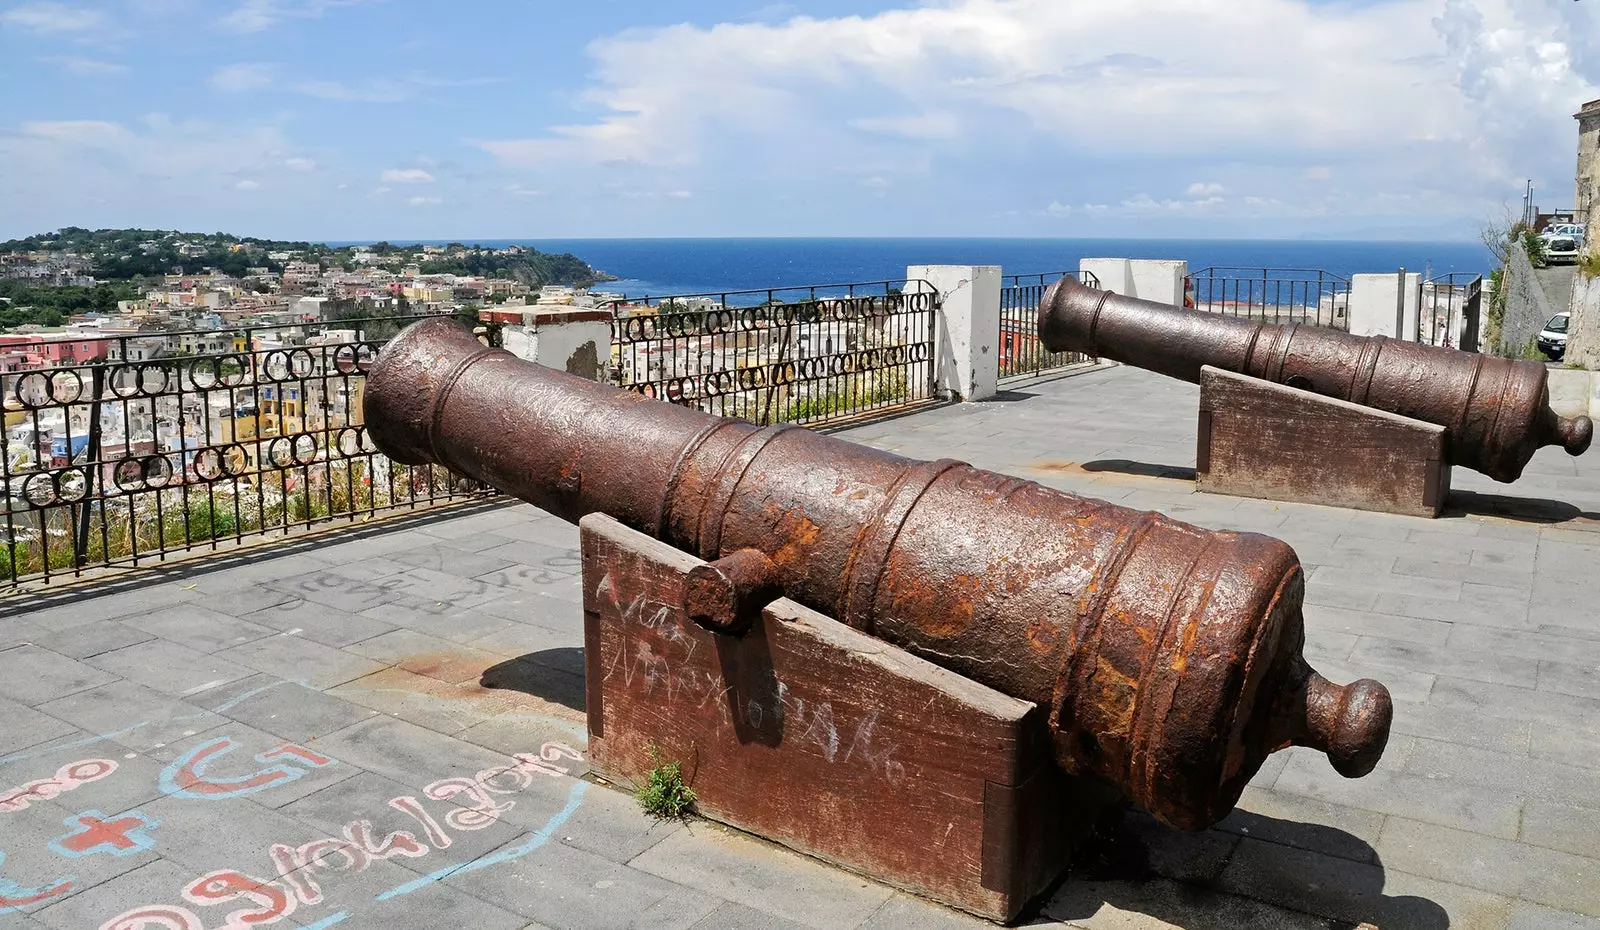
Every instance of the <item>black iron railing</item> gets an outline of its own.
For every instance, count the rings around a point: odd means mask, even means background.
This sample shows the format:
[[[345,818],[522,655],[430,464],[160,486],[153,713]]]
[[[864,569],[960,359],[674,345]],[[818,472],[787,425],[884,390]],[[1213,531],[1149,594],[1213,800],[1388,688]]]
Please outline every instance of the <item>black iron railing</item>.
[[[1419,303],[1419,319],[1416,335],[1417,341],[1432,345],[1450,347],[1472,352],[1479,351],[1483,280],[1479,273],[1453,273],[1428,279],[1422,283]]]
[[[1191,273],[1186,284],[1186,304],[1198,310],[1254,319],[1272,323],[1304,323],[1348,330],[1349,279],[1326,271],[1314,269],[1257,268],[1214,266]]]
[[[204,331],[162,332],[83,337],[79,342],[100,345],[104,354],[94,362],[0,375],[5,428],[0,437],[0,507],[0,584],[79,573],[89,567],[144,563],[198,547],[216,549],[251,536],[288,531],[483,493],[442,470],[397,465],[376,451],[362,422],[362,398],[367,368],[387,338],[421,317],[407,316]]]
[[[1099,289],[1101,284],[1098,278],[1091,272],[1058,272],[1040,274],[1007,276],[1002,279],[999,352],[999,379],[1003,381],[1034,377],[1046,372],[1092,361],[1088,356],[1069,352],[1051,353],[1044,348],[1038,337],[1037,326],[1038,307],[1047,288],[1062,277],[1073,277],[1089,287]]]
[[[615,384],[663,400],[757,423],[820,423],[892,410],[934,398],[934,331],[939,295],[927,282],[905,280],[639,299],[614,302],[612,377]]]

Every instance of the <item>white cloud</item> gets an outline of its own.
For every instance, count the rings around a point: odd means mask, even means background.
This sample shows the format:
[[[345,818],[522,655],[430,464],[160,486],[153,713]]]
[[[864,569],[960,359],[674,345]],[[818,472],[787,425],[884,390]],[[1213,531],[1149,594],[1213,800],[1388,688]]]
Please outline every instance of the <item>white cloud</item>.
[[[253,63],[243,63],[223,67],[212,74],[208,80],[212,87],[222,92],[242,92],[260,89],[270,86],[274,79],[275,67],[269,64]]]
[[[285,160],[284,166],[294,171],[301,172],[308,172],[316,170],[317,164],[315,160],[309,158],[299,157],[292,157]]]
[[[339,102],[378,103],[392,103],[404,101],[413,95],[414,89],[400,82],[381,79],[372,79],[356,84],[330,80],[320,80],[303,82],[293,85],[293,90],[304,95],[318,99]]]
[[[246,0],[219,20],[219,25],[226,31],[241,33],[250,33],[262,31],[290,19],[311,19],[320,18],[331,9],[359,4],[365,0]]]
[[[260,183],[254,180],[247,179],[238,181],[235,185],[236,189],[244,191],[256,190],[261,187]]]
[[[85,77],[108,77],[126,74],[129,68],[121,64],[75,56],[50,56],[39,60],[57,66],[75,75]]]
[[[1600,17],[1596,5],[1559,0],[1390,0],[1356,3],[1273,0],[944,0],[866,15],[630,30],[591,44],[594,75],[581,99],[586,117],[475,143],[504,164],[621,179],[638,186],[758,173],[770,189],[812,184],[847,171],[924,184],[1014,172],[1019,161],[1045,178],[1050,163],[1092,165],[1096,186],[1114,183],[1115,210],[1209,215],[1245,209],[1227,190],[1250,184],[1258,195],[1285,199],[1344,195],[1348,211],[1402,209],[1389,191],[1412,191],[1405,208],[1446,203],[1453,216],[1482,212],[1529,170],[1570,179],[1575,105],[1600,95]],[[1167,201],[1139,194],[1169,183],[1173,170],[1205,172],[1180,198]],[[1216,55],[1217,48],[1249,48],[1250,54]],[[1062,210],[1079,200],[1057,197]]]
[[[104,23],[104,17],[101,12],[54,2],[39,2],[20,5],[0,13],[0,24],[46,34],[65,33],[80,33],[96,29]]]
[[[416,206],[437,205],[442,203],[442,198],[433,196],[414,196],[408,199],[407,203],[412,206]]]
[[[389,169],[382,172],[381,181],[388,183],[431,183],[435,181],[434,176],[425,170],[414,168],[408,169]]]

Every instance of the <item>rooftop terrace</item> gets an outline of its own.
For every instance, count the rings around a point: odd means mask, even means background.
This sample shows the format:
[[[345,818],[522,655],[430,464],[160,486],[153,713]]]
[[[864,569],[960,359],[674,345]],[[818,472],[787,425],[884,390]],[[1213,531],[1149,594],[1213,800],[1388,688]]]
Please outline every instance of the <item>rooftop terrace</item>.
[[[622,791],[584,779],[583,662],[577,530],[524,504],[475,502],[153,567],[101,570],[70,586],[18,590],[0,606],[0,928],[126,929],[219,927],[233,911],[258,925],[412,928],[954,928],[982,923],[708,823],[656,824]],[[1306,655],[1330,679],[1379,678],[1396,697],[1395,732],[1381,766],[1364,780],[1342,780],[1319,754],[1297,748],[1272,757],[1229,820],[1205,834],[1178,834],[1134,813],[1030,918],[1036,925],[1096,928],[1600,928],[1600,646],[1600,462],[1546,449],[1510,488],[1457,468],[1453,512],[1438,521],[1194,494],[1195,388],[1129,368],[1098,368],[1018,386],[985,403],[939,407],[846,430],[845,437],[920,458],[949,457],[1212,527],[1265,532],[1293,543],[1308,570]]]

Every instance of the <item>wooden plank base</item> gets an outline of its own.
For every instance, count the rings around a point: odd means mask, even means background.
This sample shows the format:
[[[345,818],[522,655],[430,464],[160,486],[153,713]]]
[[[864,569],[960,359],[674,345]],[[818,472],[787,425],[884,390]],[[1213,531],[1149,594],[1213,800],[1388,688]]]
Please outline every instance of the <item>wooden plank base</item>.
[[[1197,458],[1197,490],[1240,497],[1318,504],[1417,516],[1438,517],[1449,492],[1451,469],[1447,456],[1448,431],[1443,427],[1207,366],[1202,369]]]
[[[618,783],[638,785],[659,760],[679,762],[698,797],[697,812],[892,885],[997,921],[1008,921],[1061,875],[1075,846],[1115,801],[1109,790],[1068,777],[1052,762],[1040,709],[971,681],[788,600],[774,602],[750,631],[738,638],[709,633],[685,617],[681,605],[684,577],[700,560],[596,514],[581,521],[590,756],[595,769]]]

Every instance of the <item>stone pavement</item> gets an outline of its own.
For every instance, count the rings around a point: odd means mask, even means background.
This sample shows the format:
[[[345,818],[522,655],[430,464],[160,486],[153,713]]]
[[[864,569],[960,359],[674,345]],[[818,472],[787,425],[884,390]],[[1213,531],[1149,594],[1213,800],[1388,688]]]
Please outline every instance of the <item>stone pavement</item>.
[[[477,507],[0,601],[0,928],[134,930],[261,926],[409,928],[957,928],[983,924],[708,823],[653,824],[624,793],[586,779],[577,529],[520,505]],[[1382,765],[1367,779],[1344,781],[1317,754],[1294,749],[1272,757],[1229,820],[1205,834],[1178,834],[1135,814],[1029,917],[1034,924],[1094,928],[1600,928],[1600,611],[1600,452],[1584,462],[1547,449],[1514,487],[1456,471],[1459,511],[1436,521],[1193,494],[1195,388],[1130,369],[1103,369],[1017,388],[990,403],[940,408],[848,430],[848,437],[921,458],[952,457],[1212,527],[1268,532],[1294,544],[1308,570],[1307,657],[1330,679],[1379,678],[1396,696],[1395,732]]]

